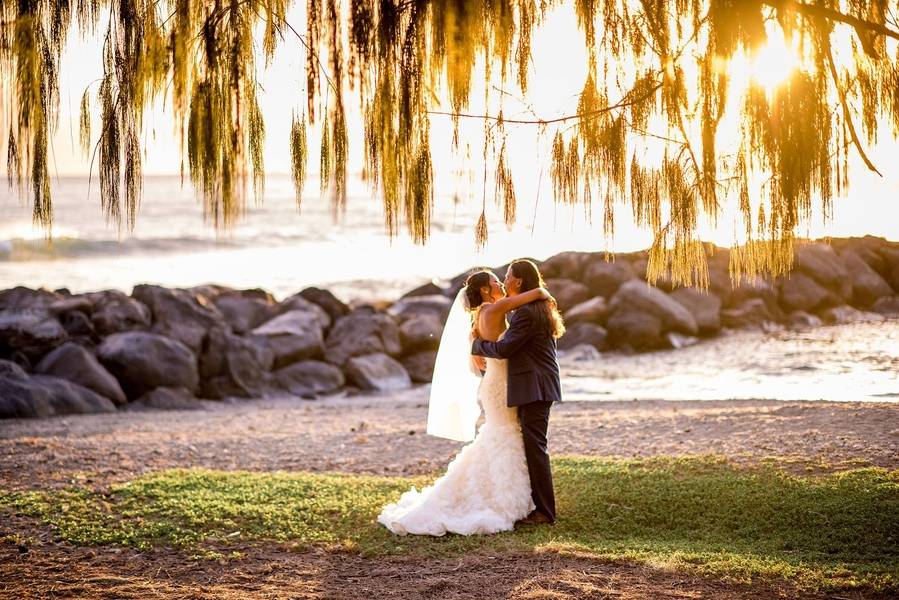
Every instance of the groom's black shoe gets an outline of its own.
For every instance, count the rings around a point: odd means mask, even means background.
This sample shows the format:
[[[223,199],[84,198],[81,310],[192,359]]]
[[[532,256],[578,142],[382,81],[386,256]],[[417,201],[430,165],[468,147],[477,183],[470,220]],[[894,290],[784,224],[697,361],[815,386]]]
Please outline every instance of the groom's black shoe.
[[[541,512],[535,510],[526,517],[515,522],[515,529],[521,526],[536,525],[541,525],[546,524],[553,525],[554,521]]]

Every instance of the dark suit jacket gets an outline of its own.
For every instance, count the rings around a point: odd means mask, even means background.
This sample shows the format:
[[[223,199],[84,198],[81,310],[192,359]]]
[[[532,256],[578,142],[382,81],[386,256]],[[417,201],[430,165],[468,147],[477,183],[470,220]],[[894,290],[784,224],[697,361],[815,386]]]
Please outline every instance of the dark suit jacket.
[[[500,341],[492,342],[480,339],[475,339],[472,346],[472,354],[498,359],[508,359],[508,383],[507,406],[513,407],[541,401],[552,402],[561,401],[560,375],[556,352],[556,342],[550,333],[536,330],[534,310],[541,310],[536,302],[521,307],[513,313],[508,329]]]

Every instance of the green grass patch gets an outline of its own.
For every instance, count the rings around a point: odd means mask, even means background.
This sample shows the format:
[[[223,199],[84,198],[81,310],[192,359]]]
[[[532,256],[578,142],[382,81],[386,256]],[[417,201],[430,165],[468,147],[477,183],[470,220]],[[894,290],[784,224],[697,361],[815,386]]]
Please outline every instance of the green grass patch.
[[[804,589],[827,590],[858,588],[881,591],[899,590],[899,471],[865,468],[813,477],[792,475],[772,466],[737,468],[715,457],[618,460],[567,457],[553,461],[560,519],[555,527],[532,528],[493,536],[395,537],[374,522],[382,506],[412,485],[425,485],[431,478],[391,478],[329,474],[224,472],[197,469],[159,471],[115,487],[105,494],[84,488],[0,494],[0,505],[51,524],[61,538],[82,545],[110,544],[144,548],[154,545],[172,545],[198,554],[228,552],[228,543],[266,540],[287,541],[300,549],[314,545],[338,551],[356,551],[368,555],[456,556],[473,551],[494,552],[551,549],[580,552],[604,558],[633,560],[747,581],[757,577],[785,577]]]

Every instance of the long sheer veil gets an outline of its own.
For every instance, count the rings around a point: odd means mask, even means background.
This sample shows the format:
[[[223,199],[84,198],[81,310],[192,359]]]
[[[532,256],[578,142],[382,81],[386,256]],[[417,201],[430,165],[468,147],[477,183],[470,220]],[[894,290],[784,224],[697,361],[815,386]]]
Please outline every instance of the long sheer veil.
[[[475,436],[476,424],[480,414],[477,393],[481,379],[471,367],[471,344],[469,338],[471,327],[471,320],[465,305],[465,287],[456,296],[446,322],[437,354],[430,394],[427,428],[427,434],[459,441],[471,441]]]

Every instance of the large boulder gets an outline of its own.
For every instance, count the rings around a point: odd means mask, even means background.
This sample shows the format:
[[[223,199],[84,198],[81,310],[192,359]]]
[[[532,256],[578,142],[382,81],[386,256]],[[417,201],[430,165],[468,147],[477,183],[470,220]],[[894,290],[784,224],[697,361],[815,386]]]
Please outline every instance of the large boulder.
[[[445,323],[432,315],[423,315],[410,318],[400,325],[400,334],[404,353],[409,353],[426,350],[436,350],[440,343]]]
[[[160,387],[148,392],[135,401],[128,404],[125,410],[132,411],[163,410],[205,410],[204,404],[194,396],[190,390],[182,387]]]
[[[105,291],[89,294],[93,307],[91,318],[93,326],[97,333],[104,336],[131,330],[146,330],[151,326],[152,316],[148,307],[138,300],[117,291]]]
[[[808,312],[840,303],[838,299],[833,292],[825,288],[812,278],[801,272],[793,272],[786,278],[778,282],[780,305],[787,311],[801,310]]]
[[[192,350],[179,341],[154,333],[134,331],[114,334],[106,338],[97,350],[99,360],[118,380],[129,399],[134,399],[157,387],[184,387],[193,392],[197,391],[199,384],[198,366],[196,356]]]
[[[420,383],[428,383],[432,381],[434,369],[436,361],[437,351],[431,350],[412,354],[402,358],[400,362],[409,374],[413,382]]]
[[[795,250],[795,261],[796,269],[812,278],[823,287],[833,292],[840,301],[846,301],[850,299],[852,294],[852,285],[846,267],[841,259],[830,245],[822,243],[813,243],[800,246]]]
[[[214,304],[203,295],[180,289],[170,289],[159,286],[142,284],[134,287],[132,296],[146,305],[153,315],[152,331],[181,342],[195,353],[201,352],[204,339],[208,330],[217,325],[225,324],[224,317]]]
[[[584,263],[588,255],[582,252],[573,252],[569,251],[560,253],[553,256],[540,263],[539,268],[544,279],[557,279],[580,280],[582,276]]]
[[[7,369],[5,374],[0,374],[0,418],[30,418],[72,414],[82,414],[115,411],[115,406],[111,400],[91,390],[68,381],[51,376],[41,375],[26,377],[23,372],[17,372]]]
[[[350,311],[348,306],[333,295],[330,291],[314,287],[310,287],[301,291],[298,295],[307,300],[319,306],[327,312],[332,322],[336,322],[341,317],[347,315]]]
[[[601,296],[596,297],[576,305],[568,310],[564,315],[565,324],[586,323],[602,324],[605,320],[608,312],[608,305],[605,298]]]
[[[899,316],[899,296],[892,296],[881,298],[872,305],[871,310],[873,312],[889,316]]]
[[[428,316],[437,320],[441,323],[444,323],[448,315],[452,305],[452,300],[442,295],[431,295],[427,296],[420,296],[406,297],[399,300],[390,307],[387,312],[401,322],[417,317]]]
[[[776,328],[777,318],[762,298],[749,298],[736,307],[720,310],[721,321],[723,326],[732,329],[742,329],[747,328],[769,330]]]
[[[847,305],[841,305],[824,309],[819,313],[823,321],[828,324],[840,324],[864,322],[880,322],[887,318],[883,315],[875,312],[868,312],[862,311]]]
[[[887,281],[895,292],[899,292],[899,265],[897,265],[890,270]]]
[[[401,390],[411,387],[412,382],[408,373],[401,364],[386,354],[377,353],[353,357],[348,360],[345,367],[346,376],[351,383],[363,390],[383,392]]]
[[[320,358],[323,352],[323,334],[320,316],[315,312],[308,312],[304,310],[291,310],[274,318],[253,330],[251,336],[265,341],[273,354],[274,367],[279,368],[301,360]]]
[[[199,370],[202,382],[201,391],[203,396],[209,398],[242,397],[263,396],[268,390],[268,373],[274,365],[274,354],[265,339],[238,336],[232,333],[225,327],[220,326],[209,330],[199,364]]]
[[[591,294],[586,285],[567,279],[554,279],[545,280],[545,284],[550,293],[555,299],[559,310],[564,313],[579,304],[591,298]]]
[[[612,298],[609,308],[611,314],[624,309],[640,311],[652,314],[660,320],[665,331],[671,330],[690,335],[696,335],[698,331],[697,323],[690,312],[666,293],[639,280],[632,280],[623,284]]]
[[[124,404],[128,401],[118,381],[99,363],[94,355],[79,345],[69,342],[57,348],[45,356],[35,367],[36,373],[58,377],[90,389],[120,405]]]
[[[445,290],[435,281],[430,281],[403,294],[400,298],[405,298],[421,296],[441,295],[445,295]]]
[[[59,320],[43,308],[30,309],[24,308],[0,310],[0,354],[10,355],[18,351],[24,354],[29,360],[34,361],[67,339],[68,335]]]
[[[662,335],[663,331],[663,324],[661,319],[654,314],[640,310],[634,307],[623,307],[610,314],[606,323],[609,339],[612,346],[631,350],[650,350],[665,347],[666,343]]]
[[[337,367],[326,362],[310,360],[298,362],[273,372],[272,379],[279,387],[294,395],[302,397],[314,397],[319,394],[332,392],[339,389],[345,385],[345,378],[343,372]]]
[[[598,350],[604,350],[607,346],[607,331],[601,326],[591,323],[576,323],[567,327],[565,333],[558,341],[558,348],[562,350],[568,350],[582,344],[587,344],[592,346]]]
[[[625,260],[608,261],[600,259],[589,264],[585,267],[582,281],[589,289],[592,295],[602,296],[606,298],[611,298],[623,283],[638,278],[629,262]]]
[[[245,334],[272,318],[277,313],[277,304],[255,295],[245,295],[239,293],[225,294],[221,295],[215,299],[214,303],[226,321],[237,334]]]
[[[325,343],[325,358],[328,362],[342,367],[351,357],[371,354],[382,353],[392,356],[398,356],[402,351],[399,329],[393,318],[384,313],[374,313],[364,310],[357,310],[339,319],[331,330]]]
[[[866,262],[854,251],[848,250],[840,254],[848,272],[848,276],[852,284],[852,303],[859,307],[868,308],[876,302],[879,298],[892,295],[893,291],[890,285]]]
[[[757,276],[753,277],[741,277],[730,290],[725,301],[721,301],[724,308],[734,308],[743,304],[746,300],[755,299],[757,298],[763,300],[767,307],[771,312],[776,314],[780,311],[777,290],[773,281]]]
[[[29,309],[33,310],[41,308],[45,309],[51,304],[65,297],[61,294],[43,289],[34,290],[23,286],[16,286],[16,287],[4,290],[0,290],[0,310]]]
[[[668,295],[690,312],[696,322],[699,335],[715,335],[721,328],[720,315],[721,301],[715,294],[704,292],[692,287],[677,288]]]
[[[277,305],[277,314],[281,314],[292,311],[298,310],[311,313],[316,315],[323,330],[327,330],[333,324],[333,320],[328,311],[327,311],[319,305],[310,301],[299,294],[296,294],[287,298]]]

